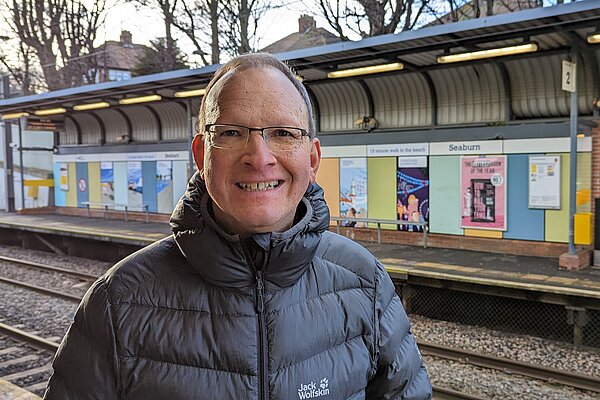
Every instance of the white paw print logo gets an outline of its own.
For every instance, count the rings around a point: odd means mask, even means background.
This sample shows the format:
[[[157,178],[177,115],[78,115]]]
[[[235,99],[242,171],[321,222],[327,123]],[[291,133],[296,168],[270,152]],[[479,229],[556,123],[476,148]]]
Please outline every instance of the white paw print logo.
[[[321,378],[320,385],[321,389],[325,390],[328,386],[328,378],[323,378],[322,380]]]

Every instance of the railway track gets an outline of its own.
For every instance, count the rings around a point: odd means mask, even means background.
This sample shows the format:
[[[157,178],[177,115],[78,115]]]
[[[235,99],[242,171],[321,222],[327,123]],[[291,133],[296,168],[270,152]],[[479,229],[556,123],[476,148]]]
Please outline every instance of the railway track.
[[[572,373],[564,370],[551,368],[479,353],[461,349],[457,349],[422,341],[418,341],[419,349],[425,354],[446,359],[452,360],[485,368],[499,370],[508,373],[517,374],[554,383],[558,383],[581,389],[600,393],[600,378],[592,376]]]
[[[4,337],[0,336],[0,341],[3,345],[0,349],[0,379],[8,381],[29,391],[41,395],[46,386],[47,380],[52,371],[51,362],[54,354],[58,348],[59,344],[55,342],[21,330],[12,326],[0,323],[0,333],[10,338],[8,341]]]
[[[82,279],[91,280],[95,280],[99,277],[96,275],[72,270],[44,264],[30,261],[27,261],[15,258],[3,256],[0,256],[0,261],[22,265],[28,267],[51,272],[56,272],[64,274],[70,276]]]
[[[493,356],[460,349],[456,349],[424,341],[418,341],[419,347],[424,354],[469,364],[484,368],[498,370],[512,374],[516,374],[553,383],[557,383],[589,391],[600,393],[600,378],[592,376],[577,374],[571,372]],[[0,277],[0,281],[32,290],[48,295],[62,298],[77,303],[81,301],[81,296],[41,287],[28,283]],[[56,267],[9,258],[0,256],[0,261],[16,263],[35,268],[73,276],[82,279],[97,279],[96,275],[88,274]],[[473,396],[445,388],[434,386],[435,398],[446,399],[478,400],[478,397]],[[55,351],[58,346],[57,343],[44,345],[43,343],[37,346],[44,346],[48,350]],[[0,331],[6,332],[6,328],[0,324]]]

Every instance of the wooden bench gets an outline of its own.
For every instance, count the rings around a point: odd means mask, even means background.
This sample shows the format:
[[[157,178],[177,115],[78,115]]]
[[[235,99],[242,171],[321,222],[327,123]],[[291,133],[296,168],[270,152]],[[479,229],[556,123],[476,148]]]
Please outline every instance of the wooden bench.
[[[423,222],[414,222],[402,220],[394,220],[376,219],[364,218],[342,217],[330,217],[330,219],[336,221],[336,230],[339,234],[342,221],[367,223],[373,223],[377,224],[377,242],[381,244],[381,224],[394,224],[400,226],[413,226],[422,227],[423,237],[423,247],[427,249],[427,237],[428,225],[427,221]]]
[[[125,212],[125,221],[128,221],[128,213],[129,209],[134,209],[138,208],[145,213],[145,222],[149,224],[149,207],[147,204],[135,205],[120,203],[94,202],[87,201],[81,202],[81,204],[86,206],[88,211],[88,217],[91,217],[91,208],[104,208],[104,216],[108,221],[108,213],[109,209],[116,210],[119,208],[123,208]]]

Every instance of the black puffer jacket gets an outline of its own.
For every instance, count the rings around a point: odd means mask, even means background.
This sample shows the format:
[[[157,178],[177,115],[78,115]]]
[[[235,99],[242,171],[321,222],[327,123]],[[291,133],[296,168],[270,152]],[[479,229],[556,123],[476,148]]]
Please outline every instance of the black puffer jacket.
[[[86,295],[54,361],[54,372],[45,395],[48,400],[126,399],[134,400],[223,399],[425,399],[431,397],[431,387],[405,313],[386,272],[372,255],[353,241],[326,231],[330,215],[317,184],[309,188],[298,209],[298,222],[286,232],[256,235],[249,239],[228,235],[216,225],[209,210],[211,202],[200,179],[196,175],[170,219],[174,235],[137,252],[119,263],[93,285]]]

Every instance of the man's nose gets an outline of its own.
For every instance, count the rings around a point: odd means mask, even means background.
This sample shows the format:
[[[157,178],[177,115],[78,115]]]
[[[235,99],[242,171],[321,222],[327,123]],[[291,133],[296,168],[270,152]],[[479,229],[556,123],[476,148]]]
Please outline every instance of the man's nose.
[[[258,169],[268,165],[272,165],[278,162],[272,150],[269,148],[267,143],[264,139],[260,130],[251,130],[249,136],[247,145],[244,149],[244,153],[241,161]]]

